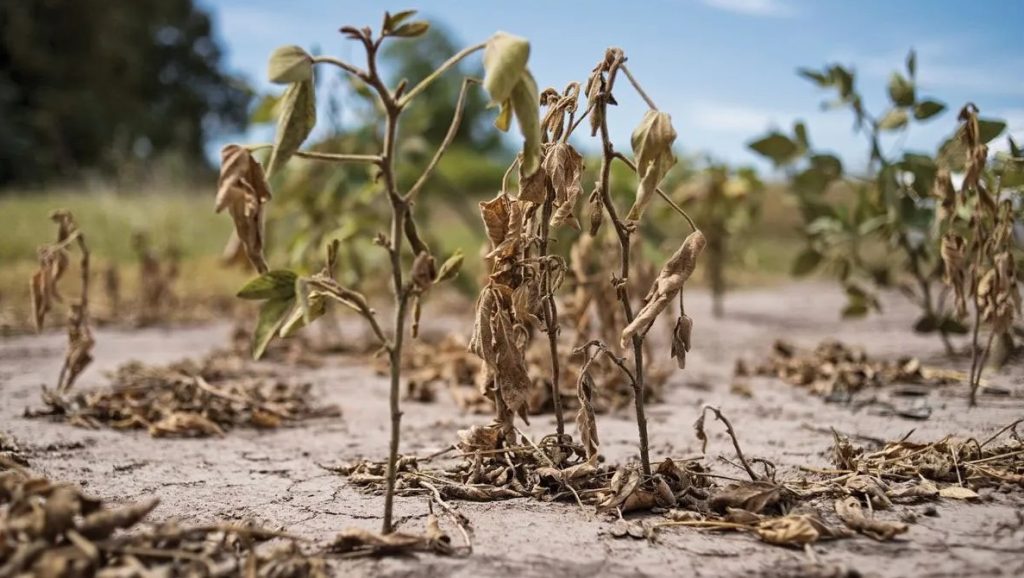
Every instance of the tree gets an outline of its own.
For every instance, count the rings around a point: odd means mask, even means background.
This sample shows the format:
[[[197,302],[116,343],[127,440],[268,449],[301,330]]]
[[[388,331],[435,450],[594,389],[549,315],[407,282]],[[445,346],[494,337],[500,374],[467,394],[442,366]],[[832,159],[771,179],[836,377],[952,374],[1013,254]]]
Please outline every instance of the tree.
[[[101,0],[23,0],[0,3],[0,119],[0,184],[42,181],[73,177],[90,168],[111,176],[129,160],[147,161],[168,153],[180,154],[188,161],[205,163],[204,144],[212,135],[244,129],[250,92],[243,81],[222,71],[222,51],[213,37],[210,17],[190,0],[134,0],[113,5]]]

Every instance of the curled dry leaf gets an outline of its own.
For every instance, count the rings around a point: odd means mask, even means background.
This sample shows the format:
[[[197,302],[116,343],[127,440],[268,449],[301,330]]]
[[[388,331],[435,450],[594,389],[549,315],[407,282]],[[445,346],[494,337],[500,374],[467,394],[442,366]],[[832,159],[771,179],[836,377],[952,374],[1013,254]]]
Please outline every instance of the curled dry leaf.
[[[699,230],[688,235],[679,248],[661,269],[645,300],[645,304],[633,321],[621,333],[621,346],[626,349],[634,335],[644,336],[658,316],[678,293],[695,270],[697,260],[706,245],[706,239]]]
[[[797,547],[823,540],[847,537],[851,534],[843,529],[830,527],[815,515],[803,514],[795,514],[782,517],[767,519],[759,523],[755,531],[762,540],[771,544]]]
[[[528,62],[530,51],[530,43],[524,38],[503,32],[496,32],[487,42],[483,54],[484,78],[483,85],[491,98],[491,105],[499,105],[510,98],[514,87],[519,82]]]
[[[428,515],[425,534],[412,534],[401,532],[394,532],[384,535],[357,528],[347,529],[338,534],[328,549],[331,553],[358,555],[387,555],[417,552],[429,552],[442,555],[450,555],[453,551],[450,537],[440,530],[437,519],[434,515]]]
[[[575,209],[578,199],[582,194],[581,176],[584,167],[583,158],[572,146],[566,143],[555,143],[549,148],[543,164],[543,169],[548,175],[555,193],[554,205],[555,209],[550,222],[551,227],[557,227],[563,224],[567,224],[578,231],[580,226],[575,214]]]
[[[263,254],[263,206],[271,197],[271,192],[261,165],[252,155],[249,150],[239,145],[232,144],[224,147],[221,152],[221,167],[215,206],[215,212],[220,212],[227,209],[234,222],[236,233],[249,260],[261,274],[269,270]]]
[[[889,540],[898,535],[906,532],[908,528],[906,524],[899,522],[878,520],[866,516],[858,498],[851,496],[844,499],[835,500],[835,510],[840,519],[851,529],[880,541]]]
[[[691,345],[691,339],[693,323],[691,318],[683,314],[678,317],[672,335],[671,356],[676,359],[679,369],[685,369],[686,361],[686,353],[690,351]]]
[[[711,496],[708,506],[713,510],[722,513],[726,512],[728,508],[735,508],[756,514],[761,514],[776,508],[782,500],[783,496],[781,488],[775,484],[764,482],[742,482],[728,486],[717,491]]]

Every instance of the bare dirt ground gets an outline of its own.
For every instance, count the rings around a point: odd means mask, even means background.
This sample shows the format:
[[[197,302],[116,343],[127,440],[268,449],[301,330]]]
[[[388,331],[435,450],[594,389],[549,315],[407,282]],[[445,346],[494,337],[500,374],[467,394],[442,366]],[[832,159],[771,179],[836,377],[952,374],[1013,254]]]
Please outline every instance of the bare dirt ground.
[[[248,518],[326,543],[345,526],[378,530],[383,497],[361,493],[321,466],[365,457],[384,459],[388,425],[386,380],[359,361],[338,357],[316,370],[299,370],[323,402],[341,405],[344,417],[266,432],[238,429],[219,439],[187,440],[151,439],[146,433],[80,429],[63,424],[21,417],[26,407],[39,407],[39,385],[53,382],[63,357],[63,334],[0,340],[0,431],[29,446],[32,468],[53,478],[82,484],[92,494],[125,502],[156,494],[162,500],[152,519],[178,518],[190,522]],[[927,399],[934,412],[926,422],[887,416],[879,404],[855,409],[825,402],[783,382],[753,378],[751,399],[729,393],[734,359],[764,356],[777,336],[809,348],[825,337],[839,338],[879,356],[917,355],[927,364],[965,369],[970,360],[943,358],[938,339],[910,334],[913,313],[897,295],[885,299],[886,315],[855,322],[839,322],[840,294],[830,286],[807,284],[735,293],[728,297],[726,319],[712,320],[706,294],[688,294],[688,310],[695,319],[694,344],[686,371],[674,374],[664,402],[649,408],[652,457],[692,456],[701,450],[691,426],[703,403],[718,404],[735,425],[746,454],[775,461],[783,477],[802,465],[827,467],[833,427],[846,434],[875,438],[929,441],[950,434],[982,438],[1024,414],[1024,368],[1013,365],[989,380],[1011,394],[981,396],[980,407],[968,410],[965,385],[939,387]],[[720,576],[801,575],[805,552],[766,545],[751,536],[675,528],[660,533],[656,542],[613,539],[608,533],[609,522],[570,503],[549,504],[523,499],[492,503],[456,503],[475,528],[474,553],[467,558],[411,557],[334,562],[338,575],[373,576],[622,576],[667,575]],[[917,515],[908,532],[895,541],[881,543],[862,537],[815,545],[817,560],[871,576],[1024,576],[1024,491],[984,493],[980,503],[939,501],[936,516]],[[160,364],[202,354],[227,342],[230,327],[222,324],[190,329],[98,332],[94,363],[76,387],[103,385],[103,373],[131,359]],[[489,421],[485,416],[463,415],[443,391],[436,403],[405,403],[403,452],[423,455],[444,448],[455,439],[455,430]],[[635,455],[635,423],[630,412],[598,418],[603,454],[614,463]],[[419,531],[428,508],[424,498],[399,498],[395,511],[403,527]],[[709,461],[718,472],[735,473],[715,456],[732,457],[731,445],[719,426],[710,424]],[[554,430],[553,416],[536,417],[525,431],[537,438]],[[898,507],[893,516],[921,511],[922,507]]]

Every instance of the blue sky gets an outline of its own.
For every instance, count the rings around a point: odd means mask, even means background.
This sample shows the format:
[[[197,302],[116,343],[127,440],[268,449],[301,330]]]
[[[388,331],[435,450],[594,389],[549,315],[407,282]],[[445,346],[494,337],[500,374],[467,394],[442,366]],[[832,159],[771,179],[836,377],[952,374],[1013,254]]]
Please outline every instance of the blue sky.
[[[629,0],[476,2],[431,0],[392,2],[325,0],[199,0],[214,13],[218,35],[226,47],[229,67],[248,76],[259,87],[273,89],[265,80],[266,57],[279,44],[299,44],[361,64],[362,54],[336,31],[343,24],[379,26],[382,11],[418,8],[424,18],[445,23],[462,45],[481,41],[499,29],[527,37],[532,45],[530,66],[540,86],[562,87],[571,80],[583,81],[607,46],[620,46],[630,59],[630,68],[660,108],[671,114],[679,136],[677,143],[685,153],[707,152],[720,159],[742,164],[758,161],[744,144],[774,126],[787,130],[798,117],[808,122],[813,145],[838,153],[854,167],[865,159],[864,138],[851,134],[852,119],[847,111],[819,111],[826,95],[794,73],[798,66],[818,67],[832,61],[853,66],[870,109],[881,114],[887,101],[885,88],[890,71],[901,67],[909,47],[918,50],[918,92],[947,102],[948,111],[905,136],[908,147],[931,151],[954,128],[957,109],[970,99],[981,108],[983,115],[1007,119],[1011,132],[1024,141],[1024,56],[1019,37],[1024,25],[1024,2],[1017,0],[966,1],[938,0]],[[626,149],[630,132],[646,106],[622,84],[617,93],[621,108],[610,122],[614,140]]]

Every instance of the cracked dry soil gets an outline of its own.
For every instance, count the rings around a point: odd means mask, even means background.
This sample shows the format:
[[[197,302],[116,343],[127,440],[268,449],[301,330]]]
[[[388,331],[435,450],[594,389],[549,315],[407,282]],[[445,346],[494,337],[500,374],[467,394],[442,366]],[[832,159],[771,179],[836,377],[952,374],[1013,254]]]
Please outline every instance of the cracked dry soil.
[[[0,431],[27,446],[33,469],[54,479],[82,484],[89,493],[119,502],[157,495],[161,501],[150,520],[175,518],[194,523],[249,519],[326,543],[342,528],[356,526],[378,531],[383,497],[361,493],[319,465],[386,456],[388,431],[387,380],[357,358],[331,357],[318,369],[291,369],[299,379],[311,381],[321,402],[339,404],[344,415],[269,431],[237,429],[220,439],[152,439],[143,431],[89,430],[21,415],[27,407],[39,407],[39,387],[55,378],[63,356],[63,333],[0,340]],[[914,421],[887,415],[871,404],[860,409],[829,403],[778,380],[751,378],[752,399],[729,392],[735,358],[759,359],[779,336],[806,348],[829,336],[865,348],[870,356],[916,355],[927,365],[966,369],[969,358],[945,359],[939,339],[910,333],[914,312],[896,295],[884,299],[885,315],[852,322],[838,321],[842,295],[829,285],[803,284],[731,293],[724,320],[711,319],[708,295],[694,290],[688,309],[695,320],[694,343],[685,372],[673,373],[663,402],[648,409],[652,456],[693,456],[701,449],[691,427],[703,403],[718,404],[735,425],[746,454],[775,461],[781,478],[803,466],[827,467],[833,428],[848,435],[887,439],[933,440],[948,434],[983,437],[1024,414],[1024,368],[1014,363],[988,379],[1010,393],[981,396],[980,407],[968,410],[965,384],[938,387],[925,399],[932,409],[930,420]],[[767,545],[752,536],[675,528],[660,533],[657,543],[611,538],[607,521],[570,503],[543,503],[523,499],[489,503],[454,502],[474,527],[474,553],[467,558],[411,557],[333,561],[332,570],[346,576],[635,576],[658,575],[723,576],[795,575],[807,558],[805,552]],[[814,546],[821,564],[843,566],[866,576],[1024,576],[1024,491],[1007,492],[989,492],[977,503],[939,501],[934,516],[919,515],[900,539],[880,544],[863,536]],[[200,355],[227,342],[231,330],[225,323],[185,329],[97,332],[96,360],[75,387],[92,388],[105,384],[103,373],[131,360],[160,364]],[[404,402],[402,453],[429,454],[453,442],[456,430],[489,420],[485,416],[461,414],[443,389],[434,403]],[[635,423],[629,411],[597,417],[603,453],[612,463],[628,460],[635,454]],[[400,524],[418,531],[427,512],[426,498],[398,498],[395,512]],[[707,459],[717,472],[734,473],[717,456],[732,457],[731,445],[721,428],[712,427]],[[536,416],[524,432],[537,437],[554,430],[553,416]],[[447,328],[468,334],[470,329],[446,322]]]

